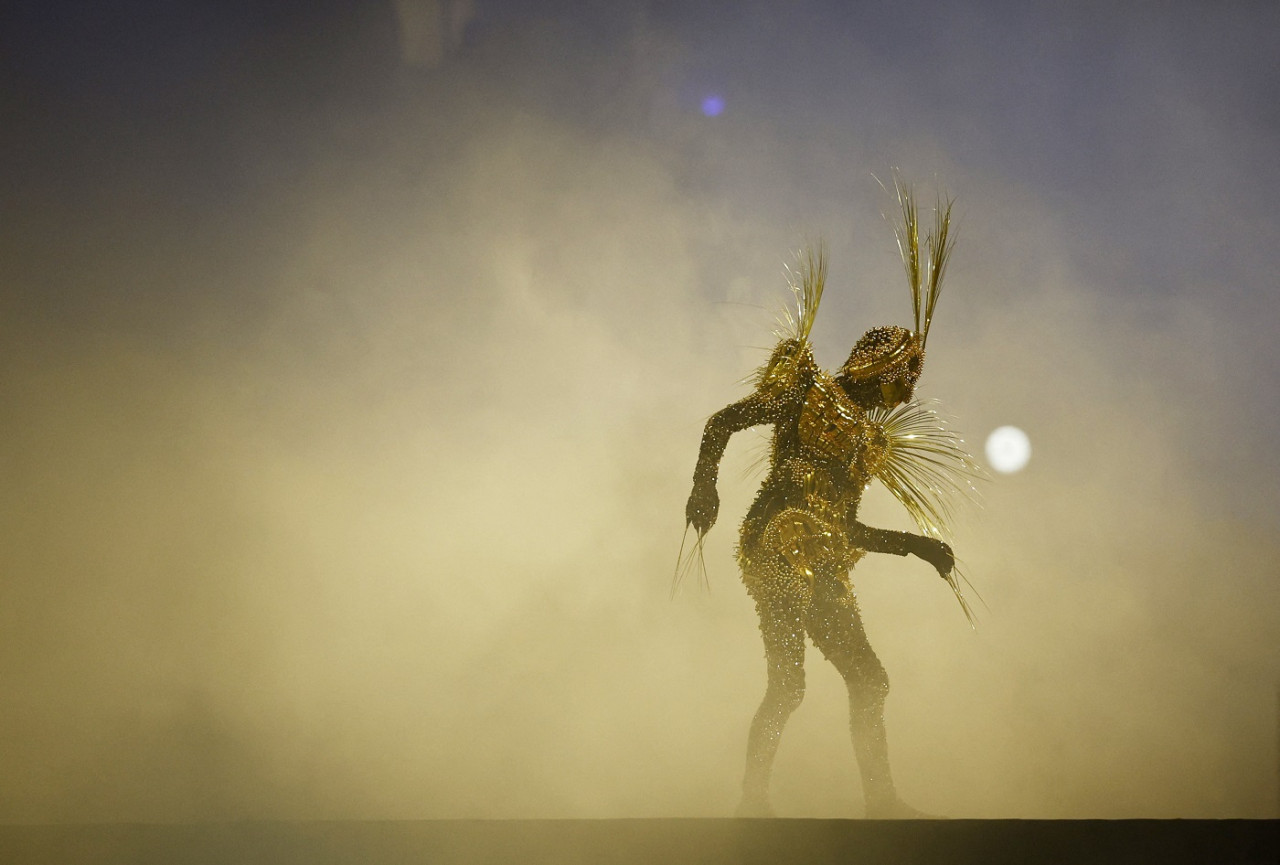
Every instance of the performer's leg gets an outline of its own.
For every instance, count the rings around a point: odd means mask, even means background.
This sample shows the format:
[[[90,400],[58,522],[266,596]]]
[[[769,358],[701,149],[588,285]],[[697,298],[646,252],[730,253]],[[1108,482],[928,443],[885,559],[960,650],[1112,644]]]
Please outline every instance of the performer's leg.
[[[807,593],[783,591],[775,584],[756,587],[752,593],[756,602],[765,648],[768,671],[768,684],[764,698],[755,715],[749,731],[743,797],[737,812],[738,816],[772,816],[768,792],[772,768],[784,725],[803,699],[805,686],[804,662],[805,632],[802,624],[808,602]]]
[[[815,644],[845,679],[849,697],[851,735],[862,779],[868,817],[921,816],[898,800],[890,770],[883,712],[889,685],[887,673],[868,642],[855,598],[842,580],[819,585],[806,625]]]

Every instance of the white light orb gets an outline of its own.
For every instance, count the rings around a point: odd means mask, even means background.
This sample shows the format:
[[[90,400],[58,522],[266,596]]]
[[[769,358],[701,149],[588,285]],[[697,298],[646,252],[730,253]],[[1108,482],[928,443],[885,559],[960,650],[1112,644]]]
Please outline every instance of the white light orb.
[[[1031,448],[1028,436],[1019,428],[1012,426],[1003,426],[994,430],[988,437],[985,444],[985,451],[988,461],[995,470],[1002,473],[1014,473],[1025,467],[1031,455]]]

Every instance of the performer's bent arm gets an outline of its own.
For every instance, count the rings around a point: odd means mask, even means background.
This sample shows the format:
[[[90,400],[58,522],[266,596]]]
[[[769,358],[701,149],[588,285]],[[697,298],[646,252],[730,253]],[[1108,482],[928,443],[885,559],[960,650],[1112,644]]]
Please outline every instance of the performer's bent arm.
[[[954,565],[954,555],[949,545],[939,539],[900,531],[875,528],[861,523],[856,520],[850,520],[850,541],[854,545],[870,552],[884,553],[902,556],[913,554],[929,563],[944,577],[949,574]]]
[[[716,487],[719,464],[729,440],[733,433],[761,424],[777,422],[777,402],[766,398],[758,392],[726,407],[712,416],[705,425],[697,465],[695,470],[693,490],[686,506],[686,517],[688,524],[692,524],[699,536],[703,535],[715,524],[719,502]]]

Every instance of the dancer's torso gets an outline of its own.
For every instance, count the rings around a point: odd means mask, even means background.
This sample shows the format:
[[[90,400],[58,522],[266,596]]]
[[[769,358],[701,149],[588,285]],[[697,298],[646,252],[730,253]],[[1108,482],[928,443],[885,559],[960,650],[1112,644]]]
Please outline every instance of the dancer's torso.
[[[789,408],[775,425],[769,473],[742,526],[740,556],[745,573],[755,564],[771,561],[770,569],[782,566],[784,560],[791,569],[813,574],[817,569],[844,573],[863,553],[849,542],[848,527],[855,518],[861,495],[883,451],[883,437],[878,427],[868,421],[866,413],[849,398],[829,374],[812,367],[787,399]]]

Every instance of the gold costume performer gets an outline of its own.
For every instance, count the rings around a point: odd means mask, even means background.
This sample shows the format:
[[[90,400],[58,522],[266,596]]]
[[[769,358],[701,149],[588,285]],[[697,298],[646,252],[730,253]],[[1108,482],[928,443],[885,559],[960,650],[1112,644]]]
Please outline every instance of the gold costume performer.
[[[701,541],[716,519],[719,504],[716,484],[719,462],[732,433],[758,425],[773,425],[768,475],[742,523],[738,556],[744,583],[758,608],[769,676],[766,693],[750,727],[740,816],[770,816],[769,781],[783,726],[804,697],[806,634],[845,679],[849,697],[851,733],[864,790],[868,818],[923,816],[899,799],[890,772],[883,714],[889,684],[886,672],[867,640],[848,570],[867,552],[914,555],[931,564],[955,592],[967,617],[971,611],[959,589],[952,549],[943,539],[954,494],[966,495],[979,472],[963,449],[963,444],[930,409],[912,401],[922,369],[926,339],[950,250],[950,202],[939,202],[932,229],[921,245],[912,191],[900,183],[896,186],[903,217],[897,233],[913,301],[916,328],[876,327],[861,336],[841,369],[832,375],[815,365],[809,337],[825,282],[825,257],[821,248],[802,257],[792,282],[797,308],[786,313],[781,340],[755,378],[754,392],[713,415],[706,424],[685,517]],[[858,520],[858,508],[865,487],[879,479],[912,515],[923,534],[872,528]]]

